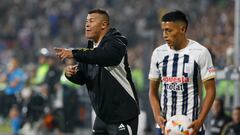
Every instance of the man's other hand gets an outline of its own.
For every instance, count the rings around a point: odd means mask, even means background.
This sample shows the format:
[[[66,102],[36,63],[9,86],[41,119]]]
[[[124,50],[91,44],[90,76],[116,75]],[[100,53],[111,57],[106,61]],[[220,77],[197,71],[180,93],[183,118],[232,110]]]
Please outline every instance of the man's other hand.
[[[78,69],[77,68],[78,65],[73,65],[75,66],[69,65],[71,66],[67,66],[65,69],[65,75],[68,77],[70,77],[76,74]]]

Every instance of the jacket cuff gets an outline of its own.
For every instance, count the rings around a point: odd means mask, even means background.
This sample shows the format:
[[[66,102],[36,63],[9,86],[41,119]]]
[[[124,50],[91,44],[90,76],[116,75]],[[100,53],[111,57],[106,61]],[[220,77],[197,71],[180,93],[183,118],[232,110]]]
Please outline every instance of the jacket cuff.
[[[79,50],[77,49],[73,49],[72,52],[73,57],[76,58],[78,55],[79,57]]]

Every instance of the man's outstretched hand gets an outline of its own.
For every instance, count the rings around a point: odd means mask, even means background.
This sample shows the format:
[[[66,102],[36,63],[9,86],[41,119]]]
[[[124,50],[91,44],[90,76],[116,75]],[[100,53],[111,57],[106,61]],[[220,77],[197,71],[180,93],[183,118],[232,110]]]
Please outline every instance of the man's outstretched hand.
[[[54,49],[56,53],[56,55],[60,60],[64,60],[66,58],[73,58],[72,49],[62,48],[60,48],[54,47]]]

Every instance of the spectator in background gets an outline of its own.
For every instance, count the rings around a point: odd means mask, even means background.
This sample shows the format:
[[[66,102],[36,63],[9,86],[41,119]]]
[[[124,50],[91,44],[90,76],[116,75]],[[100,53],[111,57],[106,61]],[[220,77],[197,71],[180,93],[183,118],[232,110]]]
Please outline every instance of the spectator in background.
[[[21,93],[22,99],[22,111],[21,113],[23,121],[22,126],[22,130],[21,130],[24,135],[42,135],[42,134],[46,135],[45,131],[46,132],[48,132],[47,126],[43,123],[45,116],[49,111],[49,105],[47,89],[46,85],[42,85],[39,87],[39,91],[34,91],[28,84],[27,87],[25,87]]]
[[[49,95],[50,96],[54,96],[55,94],[55,88],[59,81],[62,73],[61,68],[60,70],[59,65],[56,64],[56,58],[52,56],[48,56],[47,59],[47,65],[48,67],[47,72],[44,79],[44,84],[46,84],[48,89]]]
[[[6,83],[6,87],[4,91],[4,93],[2,93],[0,98],[1,100],[1,112],[4,117],[8,116],[9,110],[14,104],[17,104],[17,97],[20,91],[24,88],[26,79],[27,78],[25,73],[20,66],[17,58],[14,57],[10,59],[8,65],[7,63],[6,71],[2,74],[0,78],[0,82],[4,82]]]
[[[239,106],[235,108],[234,109],[232,113],[232,122],[229,123],[225,126],[221,135],[239,135],[240,131],[240,108]]]
[[[224,109],[224,104],[223,100],[219,99],[221,98],[216,98],[218,99],[215,99],[212,107],[212,113],[213,115],[210,121],[210,134],[213,135],[221,135],[221,133],[223,129],[223,128],[227,123],[231,121],[231,118],[225,114]]]
[[[9,116],[11,120],[11,124],[12,130],[13,135],[19,135],[19,132],[21,128],[22,121],[21,117],[20,112],[17,106],[12,106],[12,107],[9,112]]]
[[[43,84],[45,80],[47,74],[49,70],[50,64],[49,66],[48,59],[48,50],[46,48],[42,48],[41,50],[41,54],[38,57],[38,63],[36,71],[35,76],[32,78],[31,83],[33,83],[33,84],[38,86]]]

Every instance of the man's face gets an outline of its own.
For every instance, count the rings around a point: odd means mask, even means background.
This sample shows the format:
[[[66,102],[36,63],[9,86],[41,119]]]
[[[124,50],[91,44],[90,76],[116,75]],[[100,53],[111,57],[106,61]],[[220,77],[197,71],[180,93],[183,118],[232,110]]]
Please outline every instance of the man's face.
[[[85,34],[86,38],[94,41],[97,41],[100,36],[101,33],[100,33],[102,29],[103,19],[101,15],[96,13],[91,13],[93,14],[88,14],[86,21],[85,30]]]
[[[177,48],[177,46],[178,46],[181,35],[182,33],[183,35],[183,31],[181,29],[180,25],[174,22],[172,22],[166,21],[168,22],[163,22],[161,23],[161,27],[163,31],[163,37],[166,42],[170,47],[171,48]]]
[[[16,59],[11,59],[7,65],[7,69],[9,73],[10,73],[15,70],[18,66],[18,63]]]
[[[240,123],[240,110],[238,109],[234,109],[232,114],[232,118],[234,123]]]

